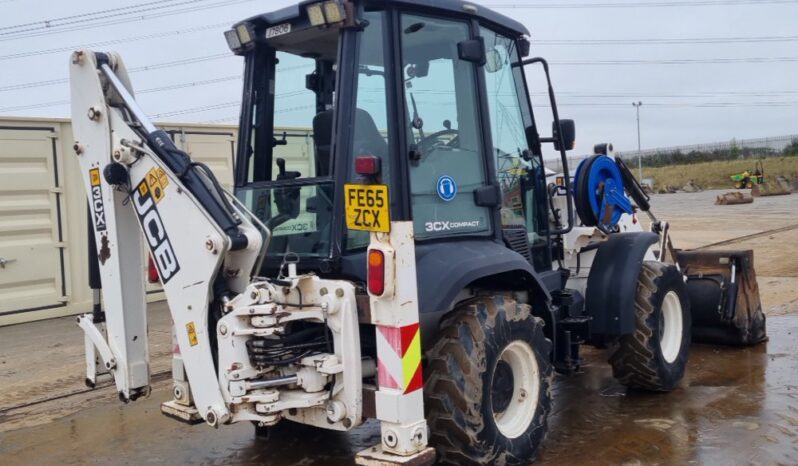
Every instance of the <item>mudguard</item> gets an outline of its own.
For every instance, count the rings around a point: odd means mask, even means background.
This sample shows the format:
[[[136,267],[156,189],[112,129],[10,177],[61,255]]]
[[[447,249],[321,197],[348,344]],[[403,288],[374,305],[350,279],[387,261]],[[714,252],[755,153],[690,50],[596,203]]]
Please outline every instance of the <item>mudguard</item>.
[[[484,278],[512,272],[512,276],[507,278],[506,289],[521,289],[540,293],[550,300],[550,295],[537,273],[524,257],[502,244],[490,241],[468,240],[416,246],[416,251],[419,306],[421,313],[449,310],[458,294],[469,284]]]
[[[421,316],[422,336],[425,340],[433,337],[437,332],[438,321],[447,312],[451,310],[459,294],[470,284],[477,282],[482,286],[492,285],[492,280],[504,290],[525,290],[543,297],[546,301],[550,300],[550,295],[541,278],[524,257],[500,243],[484,240],[450,241],[444,243],[422,244],[416,246],[417,275],[419,306]]]
[[[538,274],[524,257],[503,244],[488,239],[482,240],[464,240],[456,241],[448,238],[446,242],[424,243],[416,243],[416,264],[420,319],[423,344],[431,341],[437,333],[439,322],[442,316],[452,309],[460,293],[470,284],[474,283],[483,287],[493,287],[500,290],[522,290],[537,294],[537,300],[548,301],[552,298],[546,283],[546,277]],[[341,272],[343,276],[362,281],[366,281],[366,263],[365,254],[354,254],[343,258]],[[548,277],[550,282],[555,277],[559,282],[560,276]]]
[[[654,232],[630,232],[610,235],[608,240],[600,245],[591,266],[586,292],[586,312],[591,318],[591,335],[594,340],[625,335],[633,332],[635,323],[635,311],[634,304],[638,277],[645,254],[651,245],[657,242],[659,238]]]

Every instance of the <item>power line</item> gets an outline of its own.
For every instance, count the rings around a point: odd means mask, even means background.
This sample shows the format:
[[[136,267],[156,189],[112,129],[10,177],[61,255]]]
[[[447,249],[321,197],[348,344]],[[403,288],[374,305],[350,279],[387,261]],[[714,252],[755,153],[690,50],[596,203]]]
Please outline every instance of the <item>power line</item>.
[[[240,117],[239,115],[234,115],[236,116],[230,116],[223,118],[219,118],[208,120],[204,120],[198,123],[204,124],[208,124],[221,123],[233,121],[236,122],[238,121]]]
[[[798,90],[745,91],[735,91],[731,90],[723,91],[697,91],[691,94],[657,93],[652,93],[648,91],[602,91],[598,90],[590,91],[584,90],[582,91],[557,91],[555,95],[560,96],[594,97],[603,98],[691,98],[714,97],[723,97],[732,95],[740,97],[757,97],[791,95],[798,94]],[[454,94],[455,90],[416,90],[413,94],[420,95],[441,95],[450,96]],[[362,88],[358,90],[370,93],[384,93],[384,90],[380,88]],[[549,95],[545,92],[531,92],[530,95],[534,97],[545,96]],[[502,97],[515,97],[515,93],[503,93],[495,95]]]
[[[683,98],[691,98],[724,97],[728,96],[743,97],[768,97],[797,95],[798,91],[783,90],[785,91],[714,91],[698,92],[690,94],[657,93],[639,92],[627,92],[623,93],[615,92],[608,92],[570,91],[557,92],[557,96],[568,96],[598,98],[670,98],[678,99]],[[530,93],[535,97],[549,95],[543,92],[538,93]]]
[[[186,65],[196,63],[215,60],[225,58],[232,58],[236,56],[228,53],[217,54],[177,60],[161,63],[141,66],[128,69],[128,73],[132,73],[155,70]],[[0,87],[0,92],[10,91],[55,85],[70,82],[67,77],[58,79],[9,85]]]
[[[136,95],[140,95],[192,87],[196,87],[236,80],[241,80],[241,76],[235,75],[199,81],[175,84],[140,90],[135,92]],[[35,109],[61,106],[70,104],[70,100],[59,100],[32,104],[28,104],[24,105],[0,108],[0,112],[6,113],[9,112]]]
[[[228,21],[200,26],[184,29],[117,39],[103,41],[91,43],[87,43],[35,51],[23,52],[5,55],[0,55],[0,61],[59,53],[70,51],[83,48],[92,48],[151,39],[160,38],[203,31],[221,27],[229,26],[234,21]]]
[[[798,101],[782,102],[762,101],[764,102],[728,102],[712,103],[714,102],[678,104],[658,103],[646,104],[657,107],[714,108],[745,107],[789,107],[798,106]],[[225,108],[235,107],[240,105],[240,101],[234,101],[202,106],[151,115],[152,118],[159,118],[190,114]],[[558,103],[558,106],[569,107],[628,107],[628,103],[619,103],[615,104],[586,102],[567,102],[565,103]],[[287,113],[316,107],[313,105],[304,105],[274,110],[276,114]],[[207,120],[205,122],[227,121],[239,117],[230,117],[225,119]],[[547,107],[544,105],[539,105],[535,107]]]
[[[0,41],[8,41],[40,36],[57,34],[65,32],[78,31],[87,30],[110,25],[121,24],[129,24],[135,21],[142,21],[169,16],[181,13],[190,13],[198,11],[254,1],[255,0],[224,0],[219,2],[211,4],[194,6],[187,8],[177,9],[165,12],[134,16],[129,18],[115,19],[88,25],[83,24],[76,26],[57,29],[50,29],[20,34],[7,37],[0,37]]]
[[[149,115],[152,118],[161,118],[194,113],[198,113],[218,109],[240,106],[240,101],[232,101],[217,104],[194,107],[185,109]]]
[[[758,107],[794,107],[798,106],[798,101],[755,101],[753,102],[705,102],[683,103],[664,103],[666,102],[645,103],[649,107],[674,108],[735,108]],[[569,102],[558,102],[557,107],[587,107],[610,108],[629,108],[629,103],[583,102]],[[543,104],[532,106],[536,108],[549,108],[548,105]]]
[[[5,113],[17,111],[31,110],[34,109],[55,107],[65,105],[69,105],[71,101],[69,100],[62,100],[58,101],[54,101],[46,102],[35,104],[31,104],[15,106],[5,107],[0,108],[0,113]]]
[[[737,5],[796,4],[798,0],[690,0],[688,1],[652,1],[646,2],[642,1],[624,2],[594,2],[586,3],[547,3],[525,4],[508,3],[506,4],[489,4],[483,5],[489,8],[502,9],[590,9],[613,8],[632,8],[647,7],[651,8],[670,7],[726,6]]]
[[[593,39],[533,40],[533,44],[562,46],[583,45],[597,46],[602,45],[647,45],[714,44],[737,43],[765,43],[798,41],[798,36],[758,36],[753,37],[716,37],[694,38],[653,38],[649,39],[643,38],[615,39]]]
[[[46,28],[53,27],[53,23],[69,20],[81,18],[85,20],[90,20],[95,19],[89,17],[124,11],[126,12],[120,14],[129,14],[137,12],[137,10],[146,7],[150,7],[154,5],[161,5],[174,2],[178,0],[159,0],[146,3],[142,3],[109,9],[74,15],[31,22],[8,26],[0,27],[0,31],[12,29],[17,29],[25,27],[40,25],[40,28]],[[169,8],[177,5],[164,5],[156,8]],[[190,0],[191,3],[208,0]],[[101,16],[101,18],[105,18],[109,16]]]
[[[571,60],[555,61],[549,62],[553,65],[577,66],[586,65],[596,65],[600,66],[607,65],[684,65],[707,64],[734,64],[769,63],[798,62],[798,57],[746,57],[742,58],[712,58],[690,59],[644,59],[622,60]]]

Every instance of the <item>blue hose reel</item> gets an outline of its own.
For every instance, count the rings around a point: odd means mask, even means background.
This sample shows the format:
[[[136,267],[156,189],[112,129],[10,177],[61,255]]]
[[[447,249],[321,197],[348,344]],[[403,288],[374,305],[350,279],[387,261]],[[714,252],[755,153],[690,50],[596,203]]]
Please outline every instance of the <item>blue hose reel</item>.
[[[582,161],[577,168],[574,181],[574,203],[578,214],[584,226],[594,226],[606,233],[613,232],[624,213],[629,214],[634,214],[633,205],[624,192],[624,181],[621,171],[616,163],[610,158],[602,154],[592,156]]]

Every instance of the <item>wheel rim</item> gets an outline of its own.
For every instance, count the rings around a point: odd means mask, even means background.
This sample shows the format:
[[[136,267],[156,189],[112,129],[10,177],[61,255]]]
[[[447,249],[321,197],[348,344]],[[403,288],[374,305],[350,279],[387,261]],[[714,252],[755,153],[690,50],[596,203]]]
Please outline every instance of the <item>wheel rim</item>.
[[[510,392],[505,388],[509,377],[500,373],[500,377],[496,377],[497,372],[505,372],[508,368],[512,384],[512,395],[505,404],[499,396],[498,401],[502,404],[504,409],[498,410],[501,406],[493,405],[493,416],[496,425],[501,434],[508,438],[516,438],[525,433],[535,416],[540,393],[540,377],[538,363],[534,352],[530,345],[522,341],[512,341],[502,352],[497,363],[492,388],[504,392]]]
[[[659,332],[660,336],[660,346],[663,357],[667,363],[671,363],[675,361],[681,349],[683,328],[681,301],[675,291],[669,291],[665,296],[661,307]]]

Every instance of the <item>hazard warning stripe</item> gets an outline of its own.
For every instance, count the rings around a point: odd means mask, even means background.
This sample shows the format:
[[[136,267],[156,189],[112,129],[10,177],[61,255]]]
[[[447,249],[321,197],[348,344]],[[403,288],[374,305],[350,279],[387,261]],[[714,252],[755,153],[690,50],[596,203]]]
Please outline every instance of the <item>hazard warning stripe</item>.
[[[401,390],[405,394],[410,393],[422,387],[423,381],[421,362],[421,345],[419,324],[415,323],[404,327],[395,327],[377,326],[378,383],[380,388]]]

